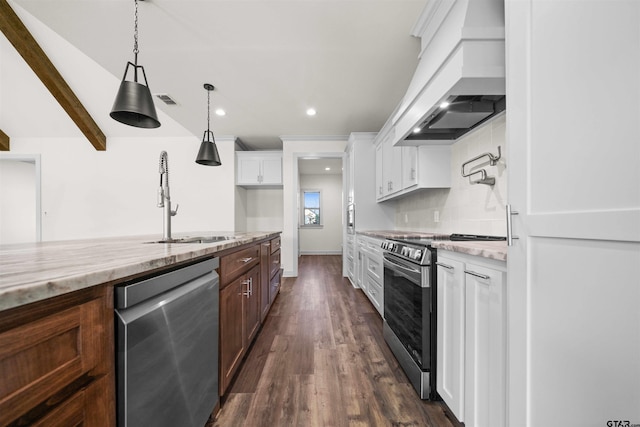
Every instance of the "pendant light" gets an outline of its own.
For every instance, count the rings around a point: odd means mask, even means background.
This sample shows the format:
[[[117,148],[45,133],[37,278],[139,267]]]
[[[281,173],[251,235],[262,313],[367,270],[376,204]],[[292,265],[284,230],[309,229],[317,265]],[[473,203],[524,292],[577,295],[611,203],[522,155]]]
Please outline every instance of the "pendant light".
[[[210,92],[214,90],[214,86],[205,82],[204,87],[207,91],[207,129],[204,133],[202,142],[196,159],[196,163],[211,166],[218,166],[222,164],[220,160],[213,133],[210,129]]]
[[[148,84],[145,72],[143,67],[138,65],[137,61],[139,52],[138,45],[138,0],[134,0],[135,5],[134,20],[134,63],[127,62],[123,78],[111,111],[110,116],[117,121],[131,126],[143,128],[156,128],[161,125],[157,118],[156,111]],[[133,67],[134,81],[127,81],[126,79],[130,66]],[[140,69],[144,84],[138,82],[138,75]]]

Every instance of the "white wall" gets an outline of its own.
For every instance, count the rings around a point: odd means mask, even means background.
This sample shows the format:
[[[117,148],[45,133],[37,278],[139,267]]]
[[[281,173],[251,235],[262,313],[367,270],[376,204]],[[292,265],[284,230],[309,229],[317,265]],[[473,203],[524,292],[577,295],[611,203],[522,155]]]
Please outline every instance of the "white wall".
[[[346,147],[348,137],[337,139],[323,139],[319,137],[312,139],[301,137],[283,137],[283,196],[284,216],[281,251],[281,260],[285,277],[297,276],[297,226],[298,222],[297,213],[298,183],[297,168],[298,157],[306,155],[323,155],[329,157],[337,157],[342,156]]]
[[[396,201],[396,229],[448,233],[468,233],[506,236],[505,206],[507,202],[506,141],[506,116],[502,114],[453,143],[451,161],[452,187],[448,189],[429,189],[413,193]],[[495,176],[496,182],[493,187],[481,184],[470,184],[468,178],[461,177],[461,167],[464,162],[487,151],[497,155],[497,146],[501,146],[502,157],[496,166],[485,165],[488,176]],[[439,214],[439,222],[433,221],[436,210]],[[465,170],[477,164],[482,164],[482,160],[469,165]]]
[[[222,166],[210,167],[195,164],[195,158],[201,141],[194,138],[109,138],[107,151],[97,151],[83,138],[58,139],[54,138],[19,138],[11,140],[11,152],[17,154],[41,154],[42,241],[148,234],[162,235],[162,209],[156,206],[159,183],[158,158],[162,149],[168,152],[172,205],[180,204],[178,215],[172,218],[173,232],[210,231],[233,231],[235,227],[235,187],[233,179],[235,168],[234,153],[235,143],[233,138],[217,138],[217,145],[222,161]]]
[[[16,160],[0,159],[0,244],[9,244],[29,242],[35,242],[37,238],[36,215],[36,171],[34,163]]]
[[[343,191],[342,184],[343,182],[341,174],[334,174],[330,175],[300,175],[300,180],[299,182],[302,201],[302,191],[307,190],[321,190],[321,208],[322,228],[306,228],[302,227],[300,230],[300,250],[302,254],[342,254],[342,197]]]
[[[247,231],[282,231],[283,227],[283,189],[246,189],[247,210],[246,217],[246,227]]]

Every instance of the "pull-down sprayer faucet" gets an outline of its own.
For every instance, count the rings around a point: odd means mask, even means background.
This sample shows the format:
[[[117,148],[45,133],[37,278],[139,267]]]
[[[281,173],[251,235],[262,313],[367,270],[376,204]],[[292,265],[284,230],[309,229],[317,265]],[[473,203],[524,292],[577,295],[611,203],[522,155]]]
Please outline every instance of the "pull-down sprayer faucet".
[[[158,201],[157,206],[163,208],[164,208],[163,223],[163,240],[171,240],[171,217],[176,215],[178,210],[179,205],[176,204],[176,210],[171,210],[171,205],[169,185],[169,179],[168,156],[166,151],[161,151],[159,161],[160,185],[158,192]]]

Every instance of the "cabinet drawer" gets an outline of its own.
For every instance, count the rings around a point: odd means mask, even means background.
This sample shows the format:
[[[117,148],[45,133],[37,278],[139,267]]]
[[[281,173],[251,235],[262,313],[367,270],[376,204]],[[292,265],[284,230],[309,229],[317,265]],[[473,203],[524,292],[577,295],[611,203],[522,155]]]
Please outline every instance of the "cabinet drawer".
[[[382,258],[378,258],[372,255],[367,257],[366,269],[367,267],[367,273],[378,282],[379,286],[382,284],[384,271],[383,272],[383,267]]]
[[[254,245],[222,257],[220,260],[220,267],[221,287],[223,287],[241,274],[247,271],[260,262],[260,245]]]
[[[273,253],[280,249],[281,243],[281,239],[282,238],[278,237],[271,240],[271,253]]]
[[[101,324],[102,300],[91,300],[77,306],[17,327],[0,334],[0,412],[0,425],[5,425],[51,397],[94,368],[101,362],[100,355],[106,338]]]
[[[278,250],[270,255],[270,277],[273,277],[280,269],[280,265],[281,259],[280,261],[281,254],[280,250]]]

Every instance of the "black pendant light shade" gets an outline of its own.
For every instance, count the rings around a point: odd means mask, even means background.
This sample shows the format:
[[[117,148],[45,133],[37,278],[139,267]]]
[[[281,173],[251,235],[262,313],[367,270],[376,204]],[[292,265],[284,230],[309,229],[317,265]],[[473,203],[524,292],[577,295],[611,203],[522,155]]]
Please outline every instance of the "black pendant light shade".
[[[213,133],[210,131],[205,131],[196,160],[196,163],[204,165],[213,166],[220,166],[221,162],[217,148],[215,142],[213,139]],[[209,140],[209,133],[211,136],[212,141]]]
[[[150,90],[148,86],[137,82],[138,67],[142,70],[142,74],[146,84],[146,77],[143,66],[138,66],[128,62],[126,67],[124,76],[114,102],[110,116],[117,121],[131,126],[143,128],[156,128],[160,126]],[[126,78],[129,66],[135,67],[134,74],[137,77],[132,81],[127,81]]]
[[[215,142],[214,136],[212,131],[210,131],[210,92],[214,90],[214,85],[208,84],[204,84],[204,88],[208,91],[207,95],[208,99],[207,107],[208,113],[208,124],[207,129],[204,133],[202,142],[196,159],[196,163],[211,166],[221,166],[221,161]]]
[[[156,128],[160,126],[150,90],[148,84],[144,68],[137,63],[139,50],[138,47],[138,0],[135,0],[134,18],[134,63],[128,62],[126,66],[123,78],[111,111],[110,116],[115,120],[128,125],[141,128]],[[129,67],[133,67],[133,81],[126,81]],[[138,82],[138,74],[140,70],[144,84]]]

